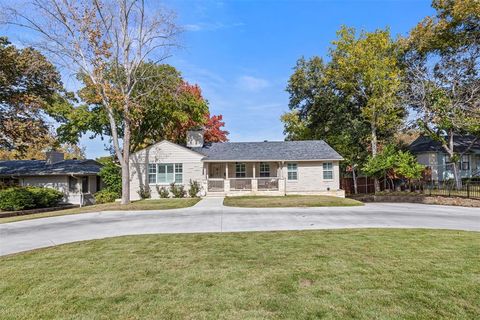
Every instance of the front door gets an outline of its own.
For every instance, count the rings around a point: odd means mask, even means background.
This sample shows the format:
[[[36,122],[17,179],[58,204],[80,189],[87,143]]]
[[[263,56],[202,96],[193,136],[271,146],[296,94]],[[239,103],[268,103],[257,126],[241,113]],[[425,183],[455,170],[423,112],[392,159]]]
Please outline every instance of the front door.
[[[220,163],[212,163],[210,167],[209,177],[215,179],[223,179],[224,177],[224,164]]]

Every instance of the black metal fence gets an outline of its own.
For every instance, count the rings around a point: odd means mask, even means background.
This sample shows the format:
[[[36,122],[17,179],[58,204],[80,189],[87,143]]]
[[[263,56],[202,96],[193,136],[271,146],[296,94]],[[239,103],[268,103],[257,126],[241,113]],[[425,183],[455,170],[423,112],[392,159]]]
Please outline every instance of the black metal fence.
[[[460,188],[457,188],[455,184],[450,183],[436,184],[424,184],[422,188],[422,193],[426,195],[433,196],[461,197],[469,198],[480,199],[480,182],[464,182]]]
[[[413,192],[423,194],[427,196],[463,197],[464,198],[480,199],[480,181],[463,181],[461,187],[457,188],[453,181],[443,182],[419,181],[408,183],[404,181],[398,180],[388,183],[384,183],[387,182],[381,179],[379,185],[382,193],[395,192],[393,191],[408,192]],[[358,181],[357,185],[358,194],[371,194],[375,193],[373,182],[373,179],[361,177]],[[341,182],[341,186],[349,196],[354,194],[352,178],[344,178]],[[391,188],[393,184],[395,187]]]

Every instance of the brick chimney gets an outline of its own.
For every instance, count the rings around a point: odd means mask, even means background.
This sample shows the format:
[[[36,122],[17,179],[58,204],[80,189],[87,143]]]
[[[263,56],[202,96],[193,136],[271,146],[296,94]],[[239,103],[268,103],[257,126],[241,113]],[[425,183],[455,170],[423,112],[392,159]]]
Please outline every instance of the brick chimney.
[[[204,131],[203,129],[200,129],[196,130],[191,130],[187,131],[187,147],[203,147],[204,143]]]
[[[60,162],[64,160],[64,153],[62,152],[52,151],[48,151],[50,152],[46,152],[46,163],[51,165],[52,164]]]

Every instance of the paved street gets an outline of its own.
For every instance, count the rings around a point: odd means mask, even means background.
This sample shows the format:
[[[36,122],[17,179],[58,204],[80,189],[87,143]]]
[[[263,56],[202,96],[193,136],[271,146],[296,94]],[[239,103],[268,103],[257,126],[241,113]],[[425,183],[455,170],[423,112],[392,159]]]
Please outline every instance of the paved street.
[[[361,207],[299,208],[279,208],[257,209],[223,207],[220,199],[214,198],[200,201],[195,207],[171,210],[153,211],[124,211],[89,213],[38,219],[0,224],[0,255],[4,255],[49,246],[77,241],[125,235],[165,233],[237,232],[244,231],[296,230],[351,228],[431,228],[480,231],[480,208],[474,208],[413,204],[395,204],[379,203],[367,204]]]

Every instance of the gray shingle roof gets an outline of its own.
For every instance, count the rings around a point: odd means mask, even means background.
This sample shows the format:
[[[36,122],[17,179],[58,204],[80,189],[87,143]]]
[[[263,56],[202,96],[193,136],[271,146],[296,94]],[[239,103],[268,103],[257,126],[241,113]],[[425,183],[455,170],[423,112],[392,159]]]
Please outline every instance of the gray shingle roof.
[[[81,175],[98,174],[102,165],[94,160],[65,160],[52,164],[47,164],[45,160],[8,160],[6,161],[0,161],[0,176],[19,176],[52,175],[65,175],[76,174]]]
[[[208,144],[203,147],[191,148],[194,151],[201,153],[207,157],[205,160],[243,161],[254,161],[261,160],[265,161],[269,160],[276,161],[327,160],[343,160],[343,158],[332,148],[322,140],[308,140],[306,141],[279,141],[257,142],[236,142],[216,143]]]
[[[431,138],[427,136],[419,136],[416,140],[412,142],[408,148],[410,152],[414,153],[431,152],[445,152],[440,142],[436,141]],[[454,152],[464,152],[468,148],[475,138],[474,136],[468,135],[463,136],[455,135],[454,138]],[[473,145],[469,151],[480,151],[480,139],[478,139]]]

